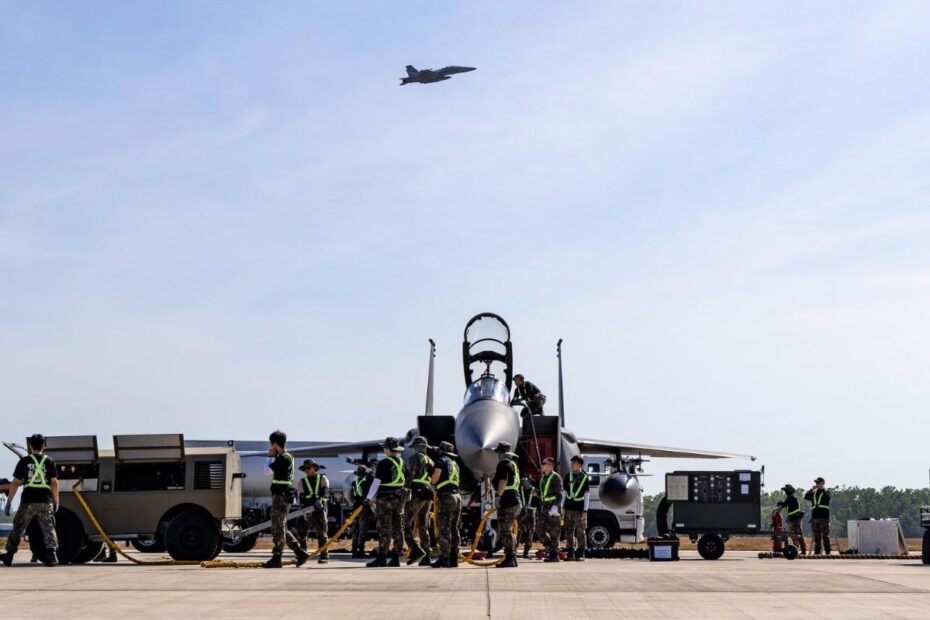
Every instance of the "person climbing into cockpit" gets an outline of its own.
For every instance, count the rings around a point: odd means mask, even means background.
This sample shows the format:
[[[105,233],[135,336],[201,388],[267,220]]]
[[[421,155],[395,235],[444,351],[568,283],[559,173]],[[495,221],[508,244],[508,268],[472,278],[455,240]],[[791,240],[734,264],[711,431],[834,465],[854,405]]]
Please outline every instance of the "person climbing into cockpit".
[[[546,401],[546,397],[537,386],[529,381],[521,374],[517,374],[512,378],[515,386],[512,403],[517,405],[517,401],[521,401],[532,415],[544,415],[544,406]]]

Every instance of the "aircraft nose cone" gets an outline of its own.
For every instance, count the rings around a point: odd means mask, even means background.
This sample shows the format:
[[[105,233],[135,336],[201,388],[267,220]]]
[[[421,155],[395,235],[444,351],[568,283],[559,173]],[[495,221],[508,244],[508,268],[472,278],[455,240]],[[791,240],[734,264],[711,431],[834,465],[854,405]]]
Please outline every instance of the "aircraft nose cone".
[[[477,69],[473,67],[464,67],[464,69],[467,73],[467,71],[473,71]]]
[[[500,458],[493,450],[501,442],[507,442],[516,445],[519,435],[519,418],[511,408],[496,401],[485,400],[475,402],[463,408],[457,417],[455,430],[456,450],[466,466],[478,475],[492,475],[495,471]]]

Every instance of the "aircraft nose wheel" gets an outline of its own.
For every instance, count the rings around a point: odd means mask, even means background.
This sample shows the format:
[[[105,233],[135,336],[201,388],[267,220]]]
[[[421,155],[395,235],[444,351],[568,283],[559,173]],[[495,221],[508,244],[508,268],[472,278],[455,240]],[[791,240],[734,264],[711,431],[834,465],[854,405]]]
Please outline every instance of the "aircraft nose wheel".
[[[725,548],[723,539],[718,534],[705,534],[698,540],[697,549],[702,558],[706,560],[717,560],[723,555]]]
[[[791,544],[787,544],[784,549],[783,553],[783,557],[788,560],[793,560],[798,557],[799,551],[797,547]]]

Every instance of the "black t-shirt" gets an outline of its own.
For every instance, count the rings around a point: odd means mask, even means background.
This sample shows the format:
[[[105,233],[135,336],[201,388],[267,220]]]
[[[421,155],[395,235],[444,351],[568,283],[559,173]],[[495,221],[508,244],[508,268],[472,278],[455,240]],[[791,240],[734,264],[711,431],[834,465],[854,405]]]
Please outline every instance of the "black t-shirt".
[[[589,479],[586,473],[582,472],[570,472],[567,476],[564,482],[564,489],[566,493],[566,498],[564,504],[566,510],[580,511],[584,510],[584,494],[589,490]]]
[[[51,480],[57,478],[56,464],[52,458],[42,455],[30,455],[20,459],[14,470],[14,478],[20,481],[23,487],[20,503],[48,503],[52,501],[52,497],[50,488],[29,487],[30,482],[50,486]],[[36,462],[42,465],[41,471],[37,472]]]
[[[518,470],[516,465],[511,459],[503,459],[498,464],[495,475],[492,479],[492,486],[496,492],[501,481],[505,481],[505,487],[513,486],[515,482],[519,484]],[[507,489],[500,497],[500,508],[507,508],[520,505],[521,501],[518,491],[513,489]]]
[[[318,473],[313,476],[304,476],[301,480],[299,490],[300,499],[302,504],[309,505],[313,503],[317,498],[325,503],[329,488],[329,482],[327,477],[323,474]]]
[[[537,495],[535,487],[526,488],[521,481],[521,486],[519,492],[522,504],[525,509],[533,508],[534,510],[538,505],[539,499]]]
[[[291,480],[293,476],[294,458],[286,453],[276,456],[270,466],[273,473],[272,479],[282,481]],[[289,492],[293,485],[277,484],[271,484],[271,491],[272,495],[280,495]]]
[[[400,463],[400,467],[403,468],[403,461],[398,457],[385,457],[378,462],[375,472],[375,476],[380,482],[377,493],[377,497],[396,492],[399,488],[403,488],[403,484],[400,487],[384,486],[392,483],[398,477],[397,464]]]

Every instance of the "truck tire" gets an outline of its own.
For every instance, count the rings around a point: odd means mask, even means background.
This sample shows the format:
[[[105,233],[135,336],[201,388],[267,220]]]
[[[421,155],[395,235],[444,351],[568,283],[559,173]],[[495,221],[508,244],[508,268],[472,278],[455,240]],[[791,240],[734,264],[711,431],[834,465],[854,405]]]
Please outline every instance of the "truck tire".
[[[175,516],[168,524],[165,531],[164,544],[169,555],[172,559],[180,561],[204,561],[212,559],[220,545],[221,540],[218,529],[211,519],[195,511],[187,511]]]
[[[718,534],[703,534],[698,541],[697,548],[702,558],[706,560],[717,560],[724,554],[725,546],[723,539]]]
[[[86,536],[80,521],[74,513],[65,508],[61,508],[55,516],[56,523],[55,528],[58,541],[58,559],[61,564],[70,564],[86,544]],[[30,551],[41,561],[46,558],[46,550],[42,533],[38,523],[34,519],[27,527],[26,533],[29,538]]]
[[[236,541],[226,541],[223,545],[223,550],[228,553],[246,553],[252,550],[256,545],[258,540],[259,534],[253,534],[234,540]]]
[[[610,549],[615,545],[619,537],[618,527],[614,527],[603,519],[594,519],[589,524],[586,532],[587,546],[590,549]]]
[[[141,553],[163,553],[166,551],[164,543],[160,538],[157,537],[149,539],[132,539],[130,542],[131,546],[137,551]]]
[[[926,565],[930,563],[930,529],[925,529],[924,532],[922,542],[922,555],[921,553],[922,563]]]

